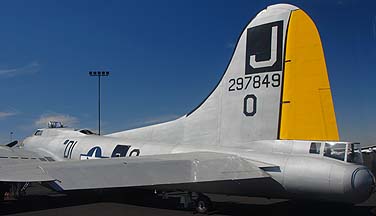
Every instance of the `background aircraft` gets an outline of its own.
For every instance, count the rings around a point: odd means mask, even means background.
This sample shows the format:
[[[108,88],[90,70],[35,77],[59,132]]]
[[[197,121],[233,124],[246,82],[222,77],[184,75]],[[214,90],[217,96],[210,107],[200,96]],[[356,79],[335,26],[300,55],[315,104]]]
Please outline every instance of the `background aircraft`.
[[[204,101],[191,112],[173,121],[137,129],[99,136],[88,130],[76,130],[59,126],[55,121],[47,128],[37,130],[33,136],[26,138],[21,144],[12,143],[0,149],[0,177],[3,192],[18,194],[26,190],[29,182],[39,182],[58,191],[129,187],[139,187],[162,191],[187,190],[187,195],[196,205],[197,212],[207,212],[212,207],[210,199],[202,193],[212,193],[275,198],[309,199],[353,203],[361,202],[369,197],[376,182],[370,171],[364,166],[360,147],[358,143],[339,141],[336,121],[324,56],[319,35],[313,22],[303,10],[289,4],[276,4],[262,11],[246,26],[239,38],[231,59],[218,85]]]

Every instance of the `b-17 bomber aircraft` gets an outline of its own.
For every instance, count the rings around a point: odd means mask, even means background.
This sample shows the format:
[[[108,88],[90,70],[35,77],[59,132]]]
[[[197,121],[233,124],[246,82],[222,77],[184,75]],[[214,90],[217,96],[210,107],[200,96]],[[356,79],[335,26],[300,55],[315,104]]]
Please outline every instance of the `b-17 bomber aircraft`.
[[[0,178],[2,194],[6,192],[20,193],[31,183],[39,183],[60,192],[68,191],[110,188],[141,188],[165,192],[183,191],[190,195],[199,212],[206,212],[212,207],[210,199],[204,193],[273,198],[302,199],[348,203],[358,203],[367,199],[373,191],[375,180],[371,172],[364,166],[359,143],[339,141],[336,119],[324,56],[319,34],[314,23],[303,10],[288,4],[277,4],[268,7],[257,14],[242,31],[231,59],[219,83],[207,98],[191,112],[173,121],[145,127],[99,136],[88,130],[79,130],[61,127],[58,123],[52,122],[49,128],[40,129],[18,144],[14,142],[0,148]]]

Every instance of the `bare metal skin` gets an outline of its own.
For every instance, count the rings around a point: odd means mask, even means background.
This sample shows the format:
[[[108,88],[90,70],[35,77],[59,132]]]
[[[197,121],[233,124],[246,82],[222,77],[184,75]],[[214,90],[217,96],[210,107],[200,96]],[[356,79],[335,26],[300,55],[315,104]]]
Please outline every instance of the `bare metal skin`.
[[[325,142],[313,141],[290,141],[274,140],[258,141],[247,144],[248,148],[244,146],[230,148],[226,147],[217,147],[213,148],[201,146],[169,146],[154,144],[135,145],[132,143],[128,143],[123,140],[106,136],[86,135],[70,129],[53,129],[44,129],[46,135],[29,137],[23,141],[23,148],[30,151],[35,151],[35,149],[60,161],[68,160],[69,159],[62,157],[66,146],[61,143],[68,139],[78,141],[70,160],[80,160],[80,153],[88,152],[93,146],[100,146],[106,156],[106,149],[111,151],[119,144],[128,145],[132,146],[128,153],[133,149],[139,149],[142,156],[160,154],[175,154],[193,152],[212,152],[236,155],[242,158],[247,159],[255,163],[270,176],[273,181],[266,179],[262,181],[255,182],[251,188],[257,188],[257,190],[252,190],[242,189],[241,195],[250,196],[257,196],[273,198],[308,199],[352,203],[359,203],[369,198],[374,187],[375,181],[373,176],[369,170],[363,165],[332,158],[324,155],[324,146]],[[312,142],[321,143],[320,154],[315,154],[309,153]],[[226,191],[226,194],[230,194],[239,195],[234,189],[233,192]],[[221,193],[221,191],[205,191],[204,188],[202,192],[210,192]],[[351,143],[345,142],[340,142],[346,145],[351,145]],[[358,163],[362,162],[361,157]],[[51,134],[49,138],[47,134]],[[153,152],[149,151],[153,148]]]
[[[348,203],[358,203],[367,199],[373,190],[375,183],[374,175],[364,166],[360,147],[358,143],[334,141],[325,135],[336,131],[334,112],[330,121],[325,121],[327,116],[321,116],[318,121],[312,118],[302,118],[312,114],[305,105],[295,109],[291,118],[286,118],[285,125],[292,125],[297,127],[287,127],[286,137],[280,136],[282,110],[282,104],[294,105],[294,98],[288,101],[282,101],[285,70],[285,50],[288,26],[291,14],[301,9],[287,4],[278,4],[270,6],[258,14],[243,30],[228,66],[219,83],[210,95],[193,111],[173,121],[155,125],[99,136],[87,130],[76,130],[62,127],[56,122],[51,123],[50,128],[40,129],[17,146],[11,144],[0,148],[0,185],[15,185],[19,188],[25,188],[29,182],[40,182],[58,191],[93,189],[138,187],[166,191],[185,191],[199,194],[196,202],[198,211],[202,212],[207,211],[211,201],[201,193],[212,193],[273,198],[307,199]],[[333,110],[329,87],[325,88],[326,99],[322,104],[317,94],[320,89],[315,82],[307,83],[300,83],[314,86],[312,91],[302,91],[304,105],[316,98],[318,103],[307,107],[319,110]],[[289,134],[297,131],[301,132],[298,140],[290,139]],[[300,59],[302,67],[312,59]],[[306,70],[299,70],[299,75],[309,75]],[[305,120],[296,124],[294,118]],[[327,77],[326,68],[320,74]],[[288,64],[293,64],[295,59],[289,60]],[[292,93],[301,90],[292,88]],[[300,81],[290,81],[293,85]],[[296,39],[288,43],[300,41]],[[313,140],[312,136],[320,140]]]

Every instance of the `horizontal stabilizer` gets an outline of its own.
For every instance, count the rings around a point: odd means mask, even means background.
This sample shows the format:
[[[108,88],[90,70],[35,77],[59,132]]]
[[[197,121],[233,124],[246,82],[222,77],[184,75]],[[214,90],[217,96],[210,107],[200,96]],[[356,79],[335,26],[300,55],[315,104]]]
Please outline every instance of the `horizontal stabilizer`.
[[[249,179],[269,178],[270,176],[251,162],[234,155],[205,152],[198,152],[194,153],[186,153],[163,155],[144,156],[129,158],[117,158],[94,160],[72,161],[53,162],[49,163],[11,165],[0,168],[0,181],[15,182],[48,181],[55,181],[55,187],[64,190],[92,189],[101,188],[134,187],[146,186],[169,185],[187,184],[191,183],[229,181]]]

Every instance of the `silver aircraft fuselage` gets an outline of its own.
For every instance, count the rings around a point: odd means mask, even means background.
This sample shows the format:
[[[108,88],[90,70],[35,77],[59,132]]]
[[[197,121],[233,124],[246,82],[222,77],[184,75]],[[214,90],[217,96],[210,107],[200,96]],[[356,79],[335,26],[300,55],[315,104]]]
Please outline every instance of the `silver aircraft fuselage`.
[[[98,136],[87,130],[77,130],[59,127],[56,121],[50,123],[54,128],[40,129],[32,136],[25,139],[21,145],[16,147],[12,143],[0,148],[2,161],[0,182],[14,183],[45,182],[61,190],[77,190],[128,187],[145,187],[152,189],[167,191],[181,190],[191,192],[278,198],[309,199],[351,203],[358,203],[367,199],[373,190],[375,183],[374,175],[364,166],[360,146],[356,143],[334,141],[340,140],[325,59],[318,30],[310,17],[302,10],[295,6],[287,4],[277,4],[269,6],[261,11],[245,26],[239,37],[230,60],[218,84],[203,102],[190,112],[172,121],[140,128],[117,132],[103,136]],[[147,98],[143,98],[145,106],[154,107]],[[101,159],[93,161],[80,161],[89,159]]]
[[[122,139],[105,136],[87,135],[72,129],[54,129],[42,129],[43,134],[30,136],[23,141],[22,146],[25,150],[36,152],[43,155],[47,155],[59,161],[70,160],[80,160],[119,157],[125,157],[194,152],[211,152],[231,154],[260,163],[260,167],[272,177],[272,181],[268,180],[261,180],[246,182],[238,188],[230,188],[224,189],[216,188],[211,190],[206,188],[204,192],[221,193],[237,195],[276,198],[289,198],[322,200],[351,203],[358,203],[367,199],[373,190],[375,182],[373,175],[362,163],[361,153],[355,148],[358,144],[346,142],[335,142],[284,140],[267,140],[251,142],[238,147],[171,145],[167,145],[152,143],[133,143]],[[119,146],[125,147],[119,152]]]

